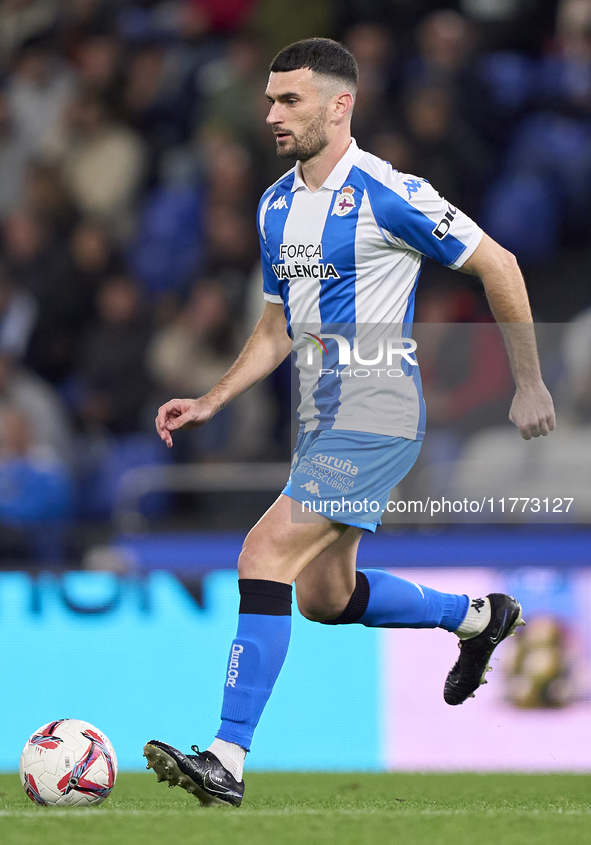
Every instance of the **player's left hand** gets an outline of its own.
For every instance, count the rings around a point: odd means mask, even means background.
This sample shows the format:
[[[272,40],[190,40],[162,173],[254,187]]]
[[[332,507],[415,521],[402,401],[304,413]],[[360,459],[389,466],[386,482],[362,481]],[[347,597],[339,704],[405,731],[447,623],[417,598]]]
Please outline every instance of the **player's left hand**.
[[[546,436],[556,428],[556,417],[552,398],[544,383],[540,381],[534,385],[525,387],[521,386],[517,390],[510,409],[509,418],[518,428],[521,436],[525,441],[542,436]]]

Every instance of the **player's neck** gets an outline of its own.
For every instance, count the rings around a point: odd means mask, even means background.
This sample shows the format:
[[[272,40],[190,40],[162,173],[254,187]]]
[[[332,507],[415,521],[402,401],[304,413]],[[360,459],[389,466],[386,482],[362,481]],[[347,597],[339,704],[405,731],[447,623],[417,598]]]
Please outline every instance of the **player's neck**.
[[[351,142],[351,135],[348,131],[346,134],[333,139],[319,155],[305,162],[301,162],[301,170],[302,176],[308,188],[313,192],[317,190],[321,187],[336,165],[347,152]]]

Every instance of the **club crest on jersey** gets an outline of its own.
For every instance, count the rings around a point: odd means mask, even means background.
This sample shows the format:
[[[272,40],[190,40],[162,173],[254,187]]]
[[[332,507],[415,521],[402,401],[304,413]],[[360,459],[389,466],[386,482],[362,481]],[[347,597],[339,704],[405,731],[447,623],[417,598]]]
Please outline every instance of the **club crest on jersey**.
[[[355,189],[350,186],[345,186],[337,196],[333,207],[332,214],[341,217],[349,213],[356,205],[353,196]]]

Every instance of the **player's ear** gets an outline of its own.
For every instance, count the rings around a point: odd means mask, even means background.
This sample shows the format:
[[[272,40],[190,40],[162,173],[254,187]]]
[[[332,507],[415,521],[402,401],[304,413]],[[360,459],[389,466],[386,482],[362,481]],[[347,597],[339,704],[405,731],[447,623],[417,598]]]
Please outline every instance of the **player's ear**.
[[[344,91],[335,97],[334,108],[334,115],[341,119],[349,115],[353,108],[354,102],[353,96],[350,92]]]

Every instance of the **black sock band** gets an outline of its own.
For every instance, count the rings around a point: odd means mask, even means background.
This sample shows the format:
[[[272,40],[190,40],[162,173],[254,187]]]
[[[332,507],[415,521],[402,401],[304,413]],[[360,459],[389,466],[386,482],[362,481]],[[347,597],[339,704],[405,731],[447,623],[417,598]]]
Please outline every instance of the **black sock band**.
[[[369,582],[365,574],[360,571],[356,571],[356,585],[349,601],[346,607],[336,619],[321,623],[330,625],[349,624],[355,623],[359,621],[366,611],[369,603],[370,591]]]
[[[292,593],[292,585],[274,581],[257,579],[239,579],[239,588],[241,597],[239,610],[239,614],[253,614],[279,616],[291,615]]]

